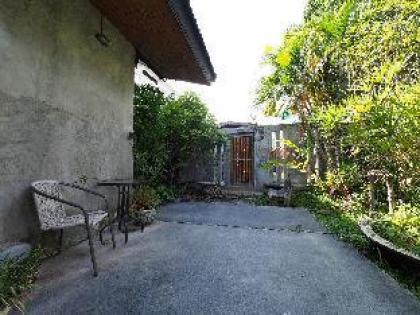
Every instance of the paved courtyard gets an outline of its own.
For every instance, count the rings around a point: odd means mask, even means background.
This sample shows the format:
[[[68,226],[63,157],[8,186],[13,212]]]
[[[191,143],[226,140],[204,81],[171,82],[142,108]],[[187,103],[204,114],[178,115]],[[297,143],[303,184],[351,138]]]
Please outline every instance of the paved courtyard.
[[[237,314],[241,313],[252,314],[420,314],[420,303],[415,297],[353,249],[326,232],[305,209],[270,207],[256,207],[245,204],[192,202],[170,204],[161,209],[158,222],[145,229],[144,233],[131,233],[127,245],[123,245],[123,237],[119,235],[117,250],[96,245],[100,271],[97,278],[92,277],[88,245],[83,243],[46,262],[42,267],[36,289],[32,292],[27,308],[29,314]]]

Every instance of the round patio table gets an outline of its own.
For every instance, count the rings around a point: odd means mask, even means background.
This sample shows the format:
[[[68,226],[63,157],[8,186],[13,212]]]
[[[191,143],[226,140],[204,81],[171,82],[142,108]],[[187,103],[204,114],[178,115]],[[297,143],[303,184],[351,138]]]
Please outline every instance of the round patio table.
[[[118,219],[118,227],[121,232],[122,230],[122,225],[124,225],[125,239],[126,244],[128,240],[128,232],[127,223],[129,220],[129,206],[130,192],[132,192],[133,188],[141,186],[144,182],[136,180],[128,179],[114,179],[110,180],[98,181],[97,186],[116,187],[118,193],[117,210],[117,215],[113,222]]]

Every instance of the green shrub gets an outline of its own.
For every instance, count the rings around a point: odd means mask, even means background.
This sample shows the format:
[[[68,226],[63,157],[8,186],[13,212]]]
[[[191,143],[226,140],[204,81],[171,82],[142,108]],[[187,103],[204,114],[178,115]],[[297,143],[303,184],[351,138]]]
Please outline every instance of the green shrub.
[[[133,132],[134,130],[133,139],[134,171],[136,178],[144,180],[151,184],[159,183],[164,179],[165,173],[165,168],[168,158],[168,154],[166,149],[164,140],[166,136],[164,127],[165,123],[162,118],[162,111],[167,101],[163,93],[157,88],[150,85],[135,86],[135,94],[133,102]]]
[[[352,193],[360,189],[363,182],[358,169],[355,164],[343,164],[340,169],[327,172],[326,177],[325,183],[325,187],[329,194],[333,196],[347,197]]]
[[[420,208],[409,205],[405,205],[403,206],[399,206],[393,214],[385,214],[374,221],[373,226],[374,231],[397,246],[398,246],[414,253],[420,256]]]
[[[408,203],[418,205],[420,205],[420,180],[415,180],[417,181],[412,181],[408,184],[409,183],[404,183],[401,187],[401,191],[402,199]]]
[[[195,93],[186,93],[177,97],[166,97],[158,88],[148,85],[136,86],[134,99],[133,144],[135,177],[146,181],[151,185],[159,185],[163,183],[170,185],[178,183],[181,171],[189,159],[199,158],[204,154],[212,154],[215,143],[222,141],[223,137],[214,118],[209,112],[206,105]]]
[[[342,205],[344,210],[350,212],[354,212],[368,215],[369,213],[368,208],[369,210],[369,197],[368,190],[366,189],[359,192],[354,192],[346,198],[343,198],[339,201]]]
[[[138,212],[136,211],[155,209],[160,204],[160,200],[156,190],[149,186],[144,186],[140,188],[133,194],[131,201],[130,210],[130,212]]]
[[[158,196],[162,204],[165,203],[173,201],[179,197],[183,192],[185,188],[182,186],[170,186],[160,185],[155,188]]]
[[[10,307],[16,307],[23,312],[24,306],[20,297],[28,290],[31,288],[36,278],[37,272],[40,265],[43,254],[43,250],[37,248],[32,251],[27,258],[19,262],[12,260],[10,260],[0,263],[0,313],[3,308]]]

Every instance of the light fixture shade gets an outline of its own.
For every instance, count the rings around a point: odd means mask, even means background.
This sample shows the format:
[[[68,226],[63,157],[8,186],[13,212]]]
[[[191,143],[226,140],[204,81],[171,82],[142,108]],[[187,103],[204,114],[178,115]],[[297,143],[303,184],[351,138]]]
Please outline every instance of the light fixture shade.
[[[108,47],[111,43],[111,41],[105,34],[101,33],[97,33],[95,36],[98,41],[105,47]]]

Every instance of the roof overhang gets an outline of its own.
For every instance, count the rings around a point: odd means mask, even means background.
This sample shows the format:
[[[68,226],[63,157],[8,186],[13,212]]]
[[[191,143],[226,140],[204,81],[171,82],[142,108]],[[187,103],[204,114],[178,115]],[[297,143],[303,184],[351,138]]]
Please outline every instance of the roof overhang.
[[[215,80],[216,76],[201,34],[188,0],[90,0],[98,9],[112,24],[116,26],[119,30],[135,48],[139,59],[146,63],[154,72],[162,78],[179,80],[208,85]]]

